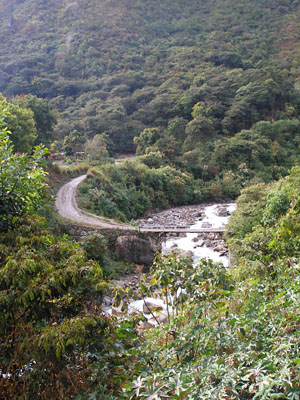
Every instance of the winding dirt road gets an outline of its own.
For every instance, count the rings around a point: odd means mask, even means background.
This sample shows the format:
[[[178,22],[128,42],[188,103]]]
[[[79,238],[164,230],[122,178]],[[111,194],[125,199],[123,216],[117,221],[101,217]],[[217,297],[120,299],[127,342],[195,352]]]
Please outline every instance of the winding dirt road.
[[[86,177],[86,175],[83,175],[72,180],[61,187],[58,193],[56,198],[55,205],[60,215],[65,218],[81,224],[85,224],[104,229],[111,229],[135,231],[139,229],[130,225],[122,224],[118,223],[114,221],[96,216],[88,213],[78,208],[76,200],[76,191],[77,187]]]

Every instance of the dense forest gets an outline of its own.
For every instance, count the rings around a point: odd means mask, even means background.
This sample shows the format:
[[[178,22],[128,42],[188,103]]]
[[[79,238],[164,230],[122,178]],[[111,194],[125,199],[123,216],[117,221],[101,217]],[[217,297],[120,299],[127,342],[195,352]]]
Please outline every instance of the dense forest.
[[[220,0],[212,2],[201,0],[187,2],[165,0],[158,3],[154,1],[99,1],[13,0],[9,2],[1,1],[1,17],[0,35],[2,46],[0,61],[0,91],[8,97],[29,94],[48,99],[51,107],[62,113],[56,129],[58,141],[76,130],[87,140],[100,133],[108,133],[111,151],[134,151],[133,138],[147,128],[158,128],[161,143],[157,145],[162,153],[175,156],[179,153],[188,153],[207,140],[231,136],[261,120],[274,120],[297,117],[299,103],[295,90],[299,90],[299,3],[292,0],[238,1]],[[151,138],[149,142],[138,143],[139,152],[159,138]]]
[[[28,108],[38,116],[42,105],[48,122],[37,130],[43,135],[34,134],[32,125],[25,128],[28,134],[18,143],[18,130],[9,124],[14,140],[16,150],[27,151],[32,144],[44,143],[54,151],[65,151],[68,157],[80,151],[95,165],[104,164],[109,156],[119,153],[137,152],[141,163],[151,168],[154,175],[168,175],[159,169],[170,165],[183,182],[188,179],[202,189],[178,198],[168,195],[158,203],[159,207],[193,202],[236,197],[245,185],[271,181],[287,174],[290,167],[299,161],[300,60],[299,55],[299,3],[292,0],[238,1],[220,0],[213,2],[198,0],[189,2],[164,0],[158,3],[154,1],[22,1],[1,2],[0,36],[2,44],[0,59],[0,90],[9,100],[28,125],[30,119],[24,108]],[[137,202],[139,211],[121,210],[118,205],[123,201],[118,192],[119,182],[108,199],[94,198],[98,205],[93,205],[89,200],[94,189],[102,191],[97,179],[84,189],[82,204],[88,209],[107,216],[117,216],[123,220],[139,217],[147,210],[157,207],[157,200],[143,190],[148,184],[146,175],[137,187],[123,185],[121,191],[127,193],[128,203]],[[173,177],[164,177],[168,181],[174,181]],[[182,178],[181,173],[187,174],[188,178]]]
[[[4,399],[68,399],[135,400],[300,399],[300,268],[300,118],[300,6],[298,0],[160,0],[0,0],[0,295],[0,397]],[[234,199],[238,209],[231,217],[225,236],[232,258],[231,269],[204,259],[195,267],[190,258],[174,253],[167,257],[157,254],[151,269],[151,279],[145,278],[134,292],[118,290],[111,281],[135,268],[115,254],[114,244],[118,234],[92,233],[79,244],[64,234],[64,222],[53,210],[53,195],[63,182],[84,172],[88,173],[78,192],[78,205],[90,212],[117,220],[134,222],[150,212],[176,206]],[[109,316],[103,312],[103,300],[108,296],[125,309],[131,299],[154,295],[172,302],[166,323],[148,331],[140,330],[142,314]],[[118,154],[134,155],[133,160],[115,164]],[[50,160],[58,156],[59,165]]]

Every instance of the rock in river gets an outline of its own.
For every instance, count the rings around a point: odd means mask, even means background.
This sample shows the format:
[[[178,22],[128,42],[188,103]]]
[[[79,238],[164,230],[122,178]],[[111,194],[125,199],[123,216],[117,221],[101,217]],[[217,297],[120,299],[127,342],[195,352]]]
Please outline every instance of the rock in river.
[[[156,244],[150,239],[144,239],[139,237],[135,235],[125,235],[123,236],[119,236],[116,242],[116,249],[120,257],[130,262],[137,264],[149,266],[152,265],[155,253],[159,250]]]

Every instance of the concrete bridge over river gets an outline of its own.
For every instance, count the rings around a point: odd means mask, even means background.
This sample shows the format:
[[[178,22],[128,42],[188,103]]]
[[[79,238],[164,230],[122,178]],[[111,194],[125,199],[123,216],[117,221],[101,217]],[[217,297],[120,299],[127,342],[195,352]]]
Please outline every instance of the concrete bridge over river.
[[[221,233],[225,232],[225,228],[191,228],[171,227],[162,227],[158,228],[152,227],[151,228],[145,227],[140,227],[137,229],[139,232],[146,233],[151,233],[149,232],[158,233]]]

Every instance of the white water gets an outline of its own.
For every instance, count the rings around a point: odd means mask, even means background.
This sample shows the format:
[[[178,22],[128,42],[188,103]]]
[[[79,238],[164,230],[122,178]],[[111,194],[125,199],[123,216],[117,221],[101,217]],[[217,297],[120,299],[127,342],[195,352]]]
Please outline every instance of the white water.
[[[142,313],[143,311],[144,300],[137,300],[132,302],[131,302],[128,307],[128,313],[130,314],[137,311]],[[164,307],[165,305],[163,300],[158,298],[154,298],[146,297],[145,300],[146,302],[149,301],[153,304]],[[147,319],[153,318],[151,314],[144,314]]]
[[[184,237],[173,237],[169,239],[162,244],[162,254],[168,254],[172,250],[178,249],[185,252],[192,252],[192,256],[195,265],[202,258],[210,259],[215,262],[222,262],[227,268],[229,263],[228,257],[224,256],[220,256],[220,254],[207,247],[206,247],[205,243],[202,247],[196,247],[197,243],[192,240],[197,237],[197,233],[189,233]],[[216,213],[217,208],[221,205],[216,204],[215,205],[207,206],[204,209],[205,217],[202,219],[197,221],[191,228],[213,228],[215,229],[220,228],[224,228],[228,222],[230,216],[223,217],[217,216]],[[231,214],[236,208],[236,203],[231,203],[226,206],[227,211]]]

